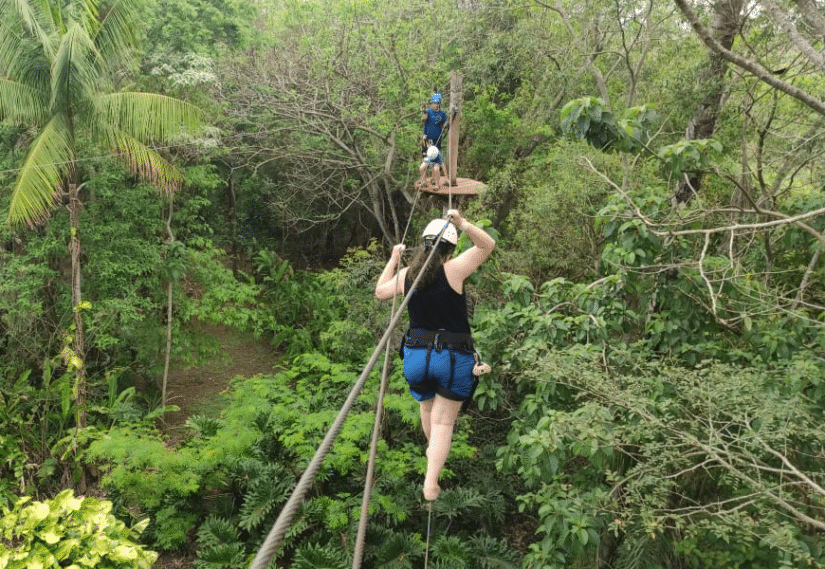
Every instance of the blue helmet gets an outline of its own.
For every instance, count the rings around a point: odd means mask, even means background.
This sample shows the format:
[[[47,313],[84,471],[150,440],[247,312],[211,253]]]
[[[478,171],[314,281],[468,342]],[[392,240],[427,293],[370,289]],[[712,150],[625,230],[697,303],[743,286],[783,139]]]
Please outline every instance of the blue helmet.
[[[442,95],[437,93],[431,95],[430,102],[439,103],[440,103],[442,99]]]

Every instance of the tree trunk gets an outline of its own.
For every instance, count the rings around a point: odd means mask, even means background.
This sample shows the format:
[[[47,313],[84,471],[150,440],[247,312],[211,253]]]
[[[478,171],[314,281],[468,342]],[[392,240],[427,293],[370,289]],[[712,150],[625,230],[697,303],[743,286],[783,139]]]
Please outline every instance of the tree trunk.
[[[727,68],[727,62],[718,52],[710,51],[708,55],[709,61],[704,73],[698,79],[701,85],[706,85],[708,90],[687,126],[685,136],[686,140],[697,140],[710,138],[714,135],[717,120],[724,103],[725,94],[727,90],[725,75]],[[713,5],[710,26],[710,32],[714,39],[727,51],[731,48],[740,26],[741,14],[744,0],[716,0]],[[690,200],[700,189],[702,178],[700,173],[684,174],[678,182],[674,197],[676,203],[684,203]]]
[[[229,174],[227,178],[227,195],[229,203],[229,219],[231,231],[231,238],[233,274],[236,279],[238,276],[238,258],[239,250],[237,232],[238,221],[237,218],[237,200],[234,182],[234,169],[230,168]],[[172,203],[170,200],[170,219],[167,225],[167,230],[170,237],[170,242],[174,241],[171,231],[170,222],[171,224]]]
[[[75,368],[76,416],[76,433],[87,426],[87,390],[85,370],[85,344],[82,309],[81,278],[81,244],[79,234],[79,214],[81,206],[79,195],[81,187],[71,181],[68,185],[68,208],[70,223],[70,234],[69,249],[71,260],[71,277],[72,305],[74,326],[73,347],[69,366]],[[80,494],[86,493],[86,470],[81,466],[77,489]],[[77,460],[77,436],[72,440],[72,449]]]
[[[69,200],[68,207],[70,223],[70,235],[69,250],[71,258],[71,276],[72,306],[75,330],[74,337],[74,355],[79,359],[76,371],[76,395],[77,413],[76,417],[78,428],[85,428],[87,423],[86,402],[85,351],[84,331],[81,304],[82,300],[81,287],[81,245],[79,235],[79,213],[80,209],[79,188],[76,183],[69,183]]]
[[[170,274],[167,286],[167,316],[166,339],[164,369],[162,381],[161,408],[166,407],[167,395],[167,387],[171,355],[172,339],[173,295],[173,286],[174,280]],[[168,237],[168,242],[172,244],[175,240],[171,227],[173,211],[173,197],[170,193],[169,202],[169,211],[166,224],[166,228]]]

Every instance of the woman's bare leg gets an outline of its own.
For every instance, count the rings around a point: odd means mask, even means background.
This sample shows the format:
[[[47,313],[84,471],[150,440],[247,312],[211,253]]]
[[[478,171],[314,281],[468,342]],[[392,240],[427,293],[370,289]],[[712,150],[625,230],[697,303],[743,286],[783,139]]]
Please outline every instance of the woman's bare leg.
[[[427,451],[428,462],[424,485],[424,495],[426,500],[435,500],[441,491],[438,481],[451,447],[454,425],[462,403],[458,401],[454,401],[435,395],[430,415],[430,426],[429,443]]]
[[[420,414],[422,429],[429,444],[431,429],[431,414],[432,412],[434,399],[433,398],[420,402]]]

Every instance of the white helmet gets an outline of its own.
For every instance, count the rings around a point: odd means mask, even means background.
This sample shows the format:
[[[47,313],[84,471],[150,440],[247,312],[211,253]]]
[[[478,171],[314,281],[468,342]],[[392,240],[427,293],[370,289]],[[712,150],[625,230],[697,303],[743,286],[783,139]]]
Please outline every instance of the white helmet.
[[[458,236],[455,226],[447,221],[442,219],[434,219],[427,225],[422,234],[422,236],[425,240],[429,238],[434,242],[443,229],[442,240],[447,242],[453,245],[457,245]],[[444,229],[446,223],[446,229]]]
[[[426,155],[429,160],[434,160],[438,157],[439,153],[438,147],[434,146],[430,146],[427,150]]]

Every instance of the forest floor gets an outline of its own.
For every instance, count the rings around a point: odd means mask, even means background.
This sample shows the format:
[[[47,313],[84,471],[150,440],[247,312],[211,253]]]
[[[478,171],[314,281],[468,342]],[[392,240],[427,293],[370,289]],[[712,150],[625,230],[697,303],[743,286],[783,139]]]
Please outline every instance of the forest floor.
[[[203,325],[199,328],[216,339],[220,348],[217,356],[202,364],[184,368],[170,368],[167,388],[167,403],[179,407],[180,411],[165,413],[163,420],[163,429],[169,437],[169,444],[174,444],[190,435],[184,425],[188,417],[196,414],[217,415],[225,404],[223,394],[234,377],[248,378],[260,373],[273,373],[276,369],[280,354],[276,353],[268,342],[222,326]],[[161,553],[153,569],[192,569],[195,555],[180,552]]]
[[[255,339],[252,335],[217,325],[201,325],[201,332],[216,338],[220,350],[217,356],[202,364],[184,368],[170,368],[167,390],[167,404],[176,406],[181,410],[164,414],[164,432],[173,440],[187,436],[184,425],[189,416],[197,414],[209,415],[218,413],[224,404],[221,395],[227,388],[232,379],[239,376],[246,378],[262,373],[271,373],[275,370],[280,356],[265,339]]]

